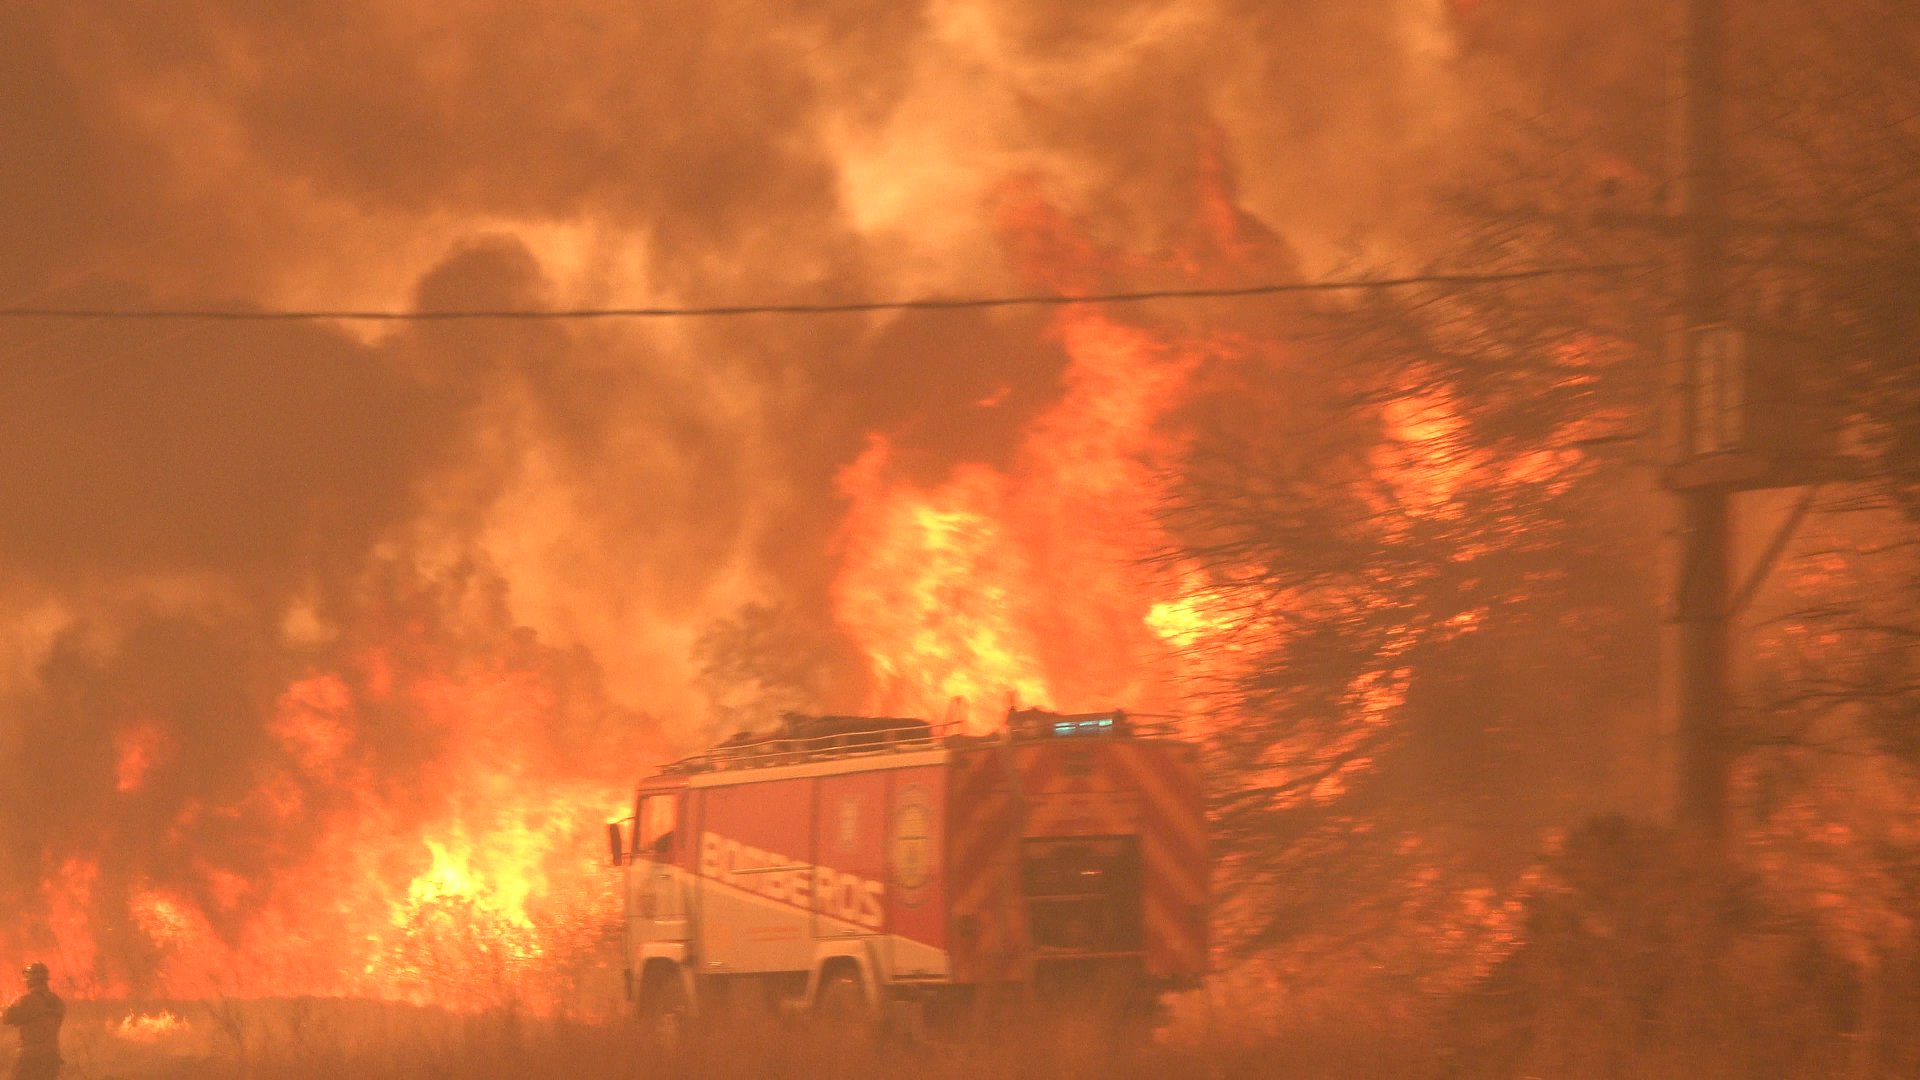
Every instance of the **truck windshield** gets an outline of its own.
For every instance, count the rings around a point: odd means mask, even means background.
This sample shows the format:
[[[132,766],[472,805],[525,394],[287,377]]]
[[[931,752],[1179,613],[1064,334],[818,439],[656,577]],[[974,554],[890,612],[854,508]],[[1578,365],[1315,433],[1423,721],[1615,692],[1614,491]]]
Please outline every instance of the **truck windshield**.
[[[637,817],[635,853],[641,857],[663,860],[671,858],[677,821],[678,794],[657,794],[642,798]]]

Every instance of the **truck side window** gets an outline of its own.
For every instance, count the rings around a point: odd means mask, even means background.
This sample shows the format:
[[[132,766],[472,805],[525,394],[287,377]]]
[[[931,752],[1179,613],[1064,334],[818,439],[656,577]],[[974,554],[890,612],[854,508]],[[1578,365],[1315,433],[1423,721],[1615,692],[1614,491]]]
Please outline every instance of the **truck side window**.
[[[672,858],[677,822],[678,794],[660,794],[646,797],[642,800],[636,826],[635,854],[659,861],[667,861]]]

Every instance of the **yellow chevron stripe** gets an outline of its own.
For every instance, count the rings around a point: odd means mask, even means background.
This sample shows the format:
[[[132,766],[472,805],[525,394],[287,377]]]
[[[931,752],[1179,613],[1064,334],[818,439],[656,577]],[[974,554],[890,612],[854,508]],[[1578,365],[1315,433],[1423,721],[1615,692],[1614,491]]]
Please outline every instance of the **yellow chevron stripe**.
[[[1150,892],[1152,883],[1163,882],[1173,888],[1182,902],[1197,906],[1206,905],[1207,899],[1204,864],[1197,866],[1188,860],[1178,857],[1158,834],[1150,833],[1142,837],[1142,855]]]
[[[1157,763],[1150,764],[1144,748],[1124,744],[1114,748],[1125,752],[1117,756],[1131,776],[1136,787],[1154,810],[1142,819],[1162,824],[1179,832],[1197,857],[1203,859],[1208,845],[1203,811],[1196,804],[1198,792],[1196,783],[1194,800],[1184,797],[1166,782]]]
[[[1191,921],[1166,910],[1157,897],[1149,897],[1143,908],[1143,917],[1151,940],[1160,943],[1165,950],[1170,953],[1180,969],[1198,971],[1204,969],[1206,957],[1204,945]]]

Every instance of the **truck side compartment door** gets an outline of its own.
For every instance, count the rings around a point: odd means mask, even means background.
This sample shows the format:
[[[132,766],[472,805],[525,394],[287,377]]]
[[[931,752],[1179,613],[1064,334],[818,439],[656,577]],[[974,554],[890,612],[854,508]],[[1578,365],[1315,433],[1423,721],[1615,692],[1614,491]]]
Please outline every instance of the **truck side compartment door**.
[[[813,954],[810,927],[812,871],[812,777],[787,777],[702,787],[696,864],[699,872],[700,953],[702,972],[716,974],[807,970]]]
[[[816,939],[877,934],[885,931],[886,891],[886,829],[888,785],[887,771],[864,771],[820,778],[815,794],[814,835],[813,927]]]

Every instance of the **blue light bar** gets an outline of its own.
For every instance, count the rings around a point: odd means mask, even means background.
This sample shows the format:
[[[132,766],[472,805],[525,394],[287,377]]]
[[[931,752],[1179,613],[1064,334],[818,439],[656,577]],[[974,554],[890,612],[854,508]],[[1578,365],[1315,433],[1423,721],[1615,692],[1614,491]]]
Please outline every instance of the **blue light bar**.
[[[1115,726],[1114,718],[1109,715],[1104,717],[1061,720],[1052,725],[1053,736],[1060,737],[1098,735],[1110,732]]]

